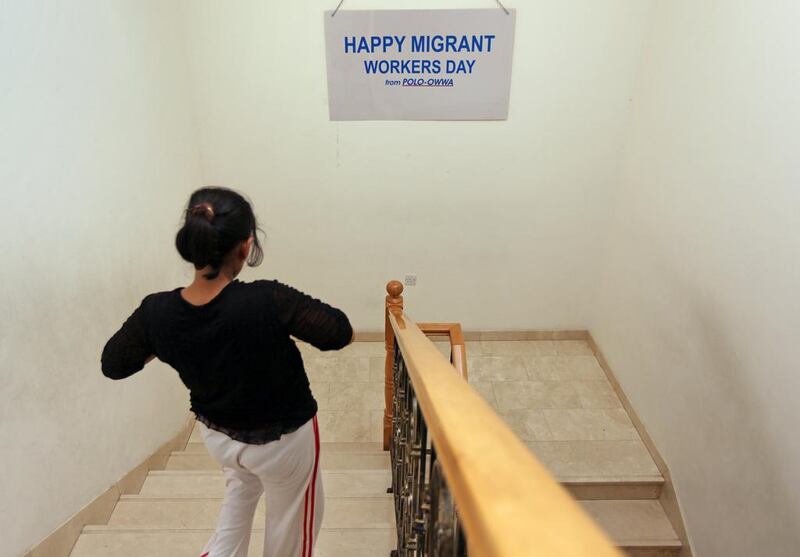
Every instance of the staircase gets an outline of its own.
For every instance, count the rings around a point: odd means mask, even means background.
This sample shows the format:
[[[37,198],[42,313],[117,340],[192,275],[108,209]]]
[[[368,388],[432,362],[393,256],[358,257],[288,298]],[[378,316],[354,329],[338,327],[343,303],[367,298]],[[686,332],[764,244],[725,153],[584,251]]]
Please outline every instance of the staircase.
[[[633,557],[664,557],[680,555],[680,543],[658,500],[664,482],[588,348],[575,341],[554,342],[478,342],[468,346],[470,382],[574,495],[620,547]],[[320,404],[319,418],[322,441],[321,461],[326,502],[323,526],[315,551],[317,557],[386,557],[395,544],[394,514],[391,496],[385,493],[390,483],[388,453],[382,452],[380,442],[383,401],[383,343],[357,343],[338,353],[322,353],[302,346],[314,393]],[[122,495],[107,525],[86,525],[70,556],[74,557],[117,557],[137,555],[152,557],[197,557],[213,531],[224,491],[224,479],[218,466],[207,453],[196,427],[184,451],[172,453],[163,471],[150,471],[138,495]],[[249,556],[261,556],[264,513],[263,498],[257,511]]]
[[[73,552],[72,557],[145,555],[152,557],[196,557],[213,532],[224,492],[225,480],[217,465],[208,455],[196,429],[185,450],[171,455],[165,470],[150,472],[139,494],[122,496],[107,525],[86,527]],[[321,462],[326,499],[325,518],[317,545],[317,555],[366,557],[388,555],[395,539],[393,506],[386,489],[389,484],[388,457],[377,443],[322,443]],[[263,543],[264,501],[262,497],[256,516],[249,555],[260,556]]]

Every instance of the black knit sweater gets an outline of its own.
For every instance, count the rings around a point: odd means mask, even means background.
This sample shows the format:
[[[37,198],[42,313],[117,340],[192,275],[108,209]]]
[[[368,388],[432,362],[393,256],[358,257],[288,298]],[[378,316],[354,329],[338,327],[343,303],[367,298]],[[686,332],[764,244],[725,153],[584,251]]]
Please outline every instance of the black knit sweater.
[[[141,370],[151,355],[172,366],[190,391],[192,410],[214,424],[236,430],[274,428],[290,432],[315,416],[317,405],[310,390],[301,355],[292,337],[305,341],[321,350],[335,350],[346,346],[352,338],[352,327],[343,312],[277,281],[257,281],[247,284],[234,279],[208,304],[196,307],[182,298],[179,288],[146,296],[140,305],[106,344],[101,357],[103,374],[113,379],[123,379]]]

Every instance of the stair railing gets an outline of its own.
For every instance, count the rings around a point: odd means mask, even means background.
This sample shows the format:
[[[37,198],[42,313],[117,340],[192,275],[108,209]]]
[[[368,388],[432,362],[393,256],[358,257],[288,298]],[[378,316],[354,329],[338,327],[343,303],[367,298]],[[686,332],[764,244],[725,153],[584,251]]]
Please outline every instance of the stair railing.
[[[386,393],[387,401],[384,446],[390,451],[397,532],[397,548],[392,554],[401,557],[527,557],[622,557],[619,552],[601,530],[466,381],[466,350],[460,328],[450,324],[426,325],[431,334],[448,336],[452,342],[450,363],[427,337],[424,329],[403,313],[402,284],[392,280],[387,286],[386,311]]]

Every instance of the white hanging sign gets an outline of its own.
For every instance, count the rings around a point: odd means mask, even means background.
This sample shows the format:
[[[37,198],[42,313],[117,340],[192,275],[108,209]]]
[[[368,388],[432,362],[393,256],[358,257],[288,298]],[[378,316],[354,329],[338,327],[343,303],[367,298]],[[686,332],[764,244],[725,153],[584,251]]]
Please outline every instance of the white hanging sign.
[[[325,12],[329,108],[330,120],[507,120],[516,12],[497,9],[465,10],[403,10],[351,11]]]

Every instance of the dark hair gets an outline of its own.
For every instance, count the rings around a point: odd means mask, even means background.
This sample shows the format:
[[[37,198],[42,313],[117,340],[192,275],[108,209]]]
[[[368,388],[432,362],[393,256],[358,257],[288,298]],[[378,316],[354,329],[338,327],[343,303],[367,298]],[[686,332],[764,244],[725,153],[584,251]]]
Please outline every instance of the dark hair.
[[[257,236],[258,227],[251,205],[242,195],[230,189],[222,187],[206,187],[195,191],[190,197],[185,214],[184,224],[177,234],[175,244],[182,258],[193,264],[197,270],[211,265],[212,271],[203,275],[207,279],[213,279],[218,276],[226,256],[241,242],[247,240],[252,234],[254,242],[247,260],[248,265],[252,267],[259,265],[263,259],[263,252]]]

